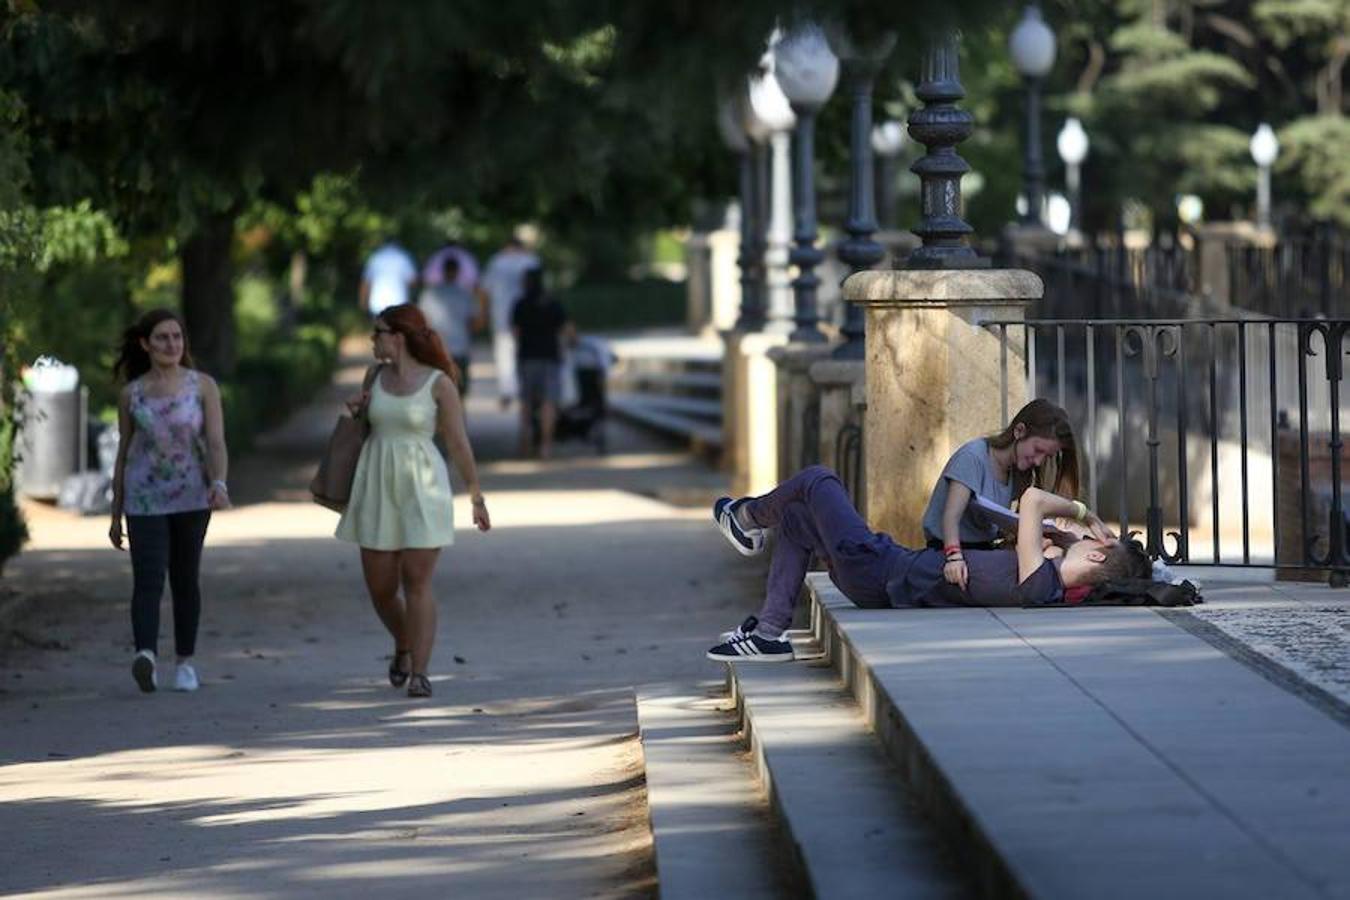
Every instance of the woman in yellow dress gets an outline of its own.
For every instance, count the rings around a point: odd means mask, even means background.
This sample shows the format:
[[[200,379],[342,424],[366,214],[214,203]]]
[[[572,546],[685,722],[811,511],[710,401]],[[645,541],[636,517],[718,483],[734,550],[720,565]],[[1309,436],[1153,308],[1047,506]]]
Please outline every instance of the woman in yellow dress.
[[[456,381],[461,377],[442,342],[415,305],[403,304],[384,309],[374,320],[372,339],[378,366],[368,391],[349,402],[354,411],[364,403],[371,429],[358,461],[349,502],[336,530],[337,538],[359,544],[366,586],[378,616],[394,640],[394,654],[387,675],[396,688],[406,683],[410,697],[428,697],[433,692],[427,675],[438,619],[430,581],[441,549],[454,541],[452,494],[447,467],[433,440],[438,430],[471,496],[474,525],[487,532],[491,522],[478,482],[473,452],[467,435]]]

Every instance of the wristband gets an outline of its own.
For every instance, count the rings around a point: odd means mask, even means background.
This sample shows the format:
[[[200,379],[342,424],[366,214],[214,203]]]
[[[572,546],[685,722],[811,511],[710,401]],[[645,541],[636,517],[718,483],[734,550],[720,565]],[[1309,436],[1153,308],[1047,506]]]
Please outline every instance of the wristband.
[[[1080,522],[1084,521],[1087,517],[1088,513],[1088,509],[1084,503],[1078,500],[1074,500],[1073,503],[1075,510],[1074,519]]]
[[[960,544],[948,545],[943,548],[944,555],[948,555],[955,552],[959,554],[961,552],[962,548]]]
[[[958,562],[964,561],[964,557],[960,555],[954,555],[946,558],[945,563]]]
[[[212,482],[212,487],[218,488],[223,493],[228,494],[228,487],[225,481],[220,479],[217,479]]]

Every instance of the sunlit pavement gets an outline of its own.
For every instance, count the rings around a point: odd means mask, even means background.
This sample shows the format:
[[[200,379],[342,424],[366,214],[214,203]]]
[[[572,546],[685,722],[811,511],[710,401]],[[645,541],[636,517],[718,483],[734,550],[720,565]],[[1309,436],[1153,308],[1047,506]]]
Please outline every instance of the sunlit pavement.
[[[214,516],[203,566],[205,605],[197,662],[203,685],[197,694],[139,694],[130,676],[129,562],[106,544],[106,518],[81,519],[47,508],[30,508],[33,542],[7,569],[5,582],[25,593],[29,611],[10,640],[0,673],[0,893],[61,897],[443,896],[508,897],[633,896],[654,891],[633,700],[635,684],[716,680],[722,673],[702,656],[711,638],[747,613],[763,570],[725,547],[699,500],[714,497],[724,478],[679,447],[613,423],[610,457],[598,458],[582,444],[562,445],[554,462],[512,460],[516,419],[490,396],[489,370],[477,366],[467,414],[495,527],[486,536],[468,529],[469,505],[457,499],[458,542],[443,555],[436,577],[440,616],[431,701],[411,701],[384,680],[390,647],[364,595],[355,548],[330,537],[337,517],[307,501],[303,487],[344,394],[360,381],[360,364],[345,367],[334,387],[235,466],[231,480],[239,508]],[[172,681],[171,628],[167,601],[161,628],[161,685]]]

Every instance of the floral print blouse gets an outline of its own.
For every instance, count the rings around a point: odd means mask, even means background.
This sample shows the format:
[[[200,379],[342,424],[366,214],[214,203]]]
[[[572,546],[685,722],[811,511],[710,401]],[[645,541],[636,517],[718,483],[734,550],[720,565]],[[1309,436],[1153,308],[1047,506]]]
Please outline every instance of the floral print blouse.
[[[178,392],[168,397],[147,396],[142,377],[130,383],[129,409],[134,428],[127,454],[124,487],[124,510],[126,515],[161,515],[209,509],[209,480],[205,463],[204,416],[198,372],[185,368],[183,382]]]

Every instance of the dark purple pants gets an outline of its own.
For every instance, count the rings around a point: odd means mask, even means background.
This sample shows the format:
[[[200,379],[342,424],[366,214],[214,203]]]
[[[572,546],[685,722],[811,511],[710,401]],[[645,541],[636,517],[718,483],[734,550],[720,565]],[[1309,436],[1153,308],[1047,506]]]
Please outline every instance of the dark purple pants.
[[[873,532],[852,505],[837,474],[823,465],[806,468],[767,494],[752,499],[743,507],[757,525],[778,530],[763,605],[758,615],[761,630],[772,637],[782,633],[791,624],[793,609],[814,555],[825,562],[831,581],[854,603],[861,607],[890,607],[885,585],[896,573],[904,571],[918,552],[896,544],[888,535]]]

